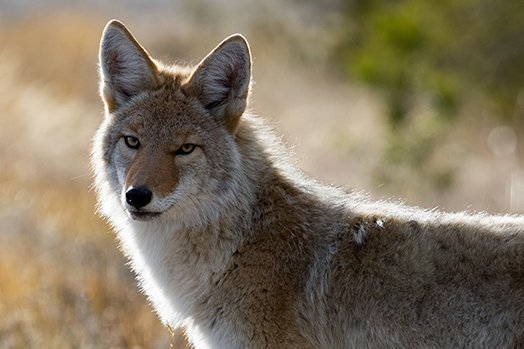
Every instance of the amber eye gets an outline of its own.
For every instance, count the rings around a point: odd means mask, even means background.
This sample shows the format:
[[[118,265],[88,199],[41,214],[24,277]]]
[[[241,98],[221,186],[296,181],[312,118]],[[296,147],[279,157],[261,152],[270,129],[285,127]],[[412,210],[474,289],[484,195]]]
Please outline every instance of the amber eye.
[[[194,151],[196,147],[196,145],[195,144],[187,143],[185,144],[184,144],[176,151],[176,155],[187,155]]]
[[[128,147],[134,149],[138,149],[140,145],[140,141],[136,137],[132,136],[125,136],[124,139],[125,142]]]

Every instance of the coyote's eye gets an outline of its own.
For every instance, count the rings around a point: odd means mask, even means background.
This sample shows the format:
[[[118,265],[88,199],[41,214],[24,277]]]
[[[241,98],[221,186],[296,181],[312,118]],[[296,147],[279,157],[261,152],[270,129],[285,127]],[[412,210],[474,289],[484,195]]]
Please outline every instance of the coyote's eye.
[[[124,139],[125,142],[128,147],[134,149],[138,149],[139,145],[140,147],[140,142],[137,137],[131,136],[125,136]]]
[[[187,143],[185,144],[184,144],[174,153],[177,155],[187,155],[191,153],[195,150],[196,146],[195,144]]]

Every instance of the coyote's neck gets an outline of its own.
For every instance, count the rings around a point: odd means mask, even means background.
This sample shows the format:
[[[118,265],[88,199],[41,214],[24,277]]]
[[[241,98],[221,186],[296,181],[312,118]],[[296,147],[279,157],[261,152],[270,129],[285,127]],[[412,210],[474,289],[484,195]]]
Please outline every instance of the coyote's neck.
[[[129,228],[122,232],[121,241],[126,254],[130,257],[133,268],[137,273],[142,287],[154,305],[155,309],[164,323],[168,323],[174,326],[179,326],[180,322],[193,314],[195,304],[209,293],[208,287],[214,283],[222,275],[235,251],[242,235],[246,234],[249,211],[230,207],[228,216],[219,217],[214,221],[209,221],[207,225],[192,228],[167,219],[152,223],[130,222]]]

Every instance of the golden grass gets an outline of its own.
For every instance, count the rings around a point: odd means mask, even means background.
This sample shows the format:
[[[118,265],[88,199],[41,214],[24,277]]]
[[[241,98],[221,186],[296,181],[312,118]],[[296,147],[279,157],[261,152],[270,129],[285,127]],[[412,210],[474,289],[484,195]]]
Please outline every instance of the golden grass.
[[[61,348],[91,347],[96,348],[136,348],[168,347],[169,332],[162,327],[143,296],[138,293],[134,279],[117,249],[115,241],[107,226],[93,215],[94,199],[91,193],[80,187],[62,186],[58,184],[25,183],[23,190],[14,185],[17,179],[1,179],[2,198],[14,198],[8,209],[4,201],[0,214],[4,224],[0,232],[0,348],[40,348],[44,347]]]
[[[104,19],[71,12],[62,12],[58,11],[51,15],[45,12],[28,17],[23,17],[4,28],[1,35],[4,45],[4,49],[8,48],[10,52],[18,58],[18,63],[21,68],[19,78],[28,81],[33,81],[37,80],[43,82],[47,88],[52,90],[55,97],[63,101],[69,98],[83,98],[93,102],[97,101],[97,58],[98,43],[104,23]]]

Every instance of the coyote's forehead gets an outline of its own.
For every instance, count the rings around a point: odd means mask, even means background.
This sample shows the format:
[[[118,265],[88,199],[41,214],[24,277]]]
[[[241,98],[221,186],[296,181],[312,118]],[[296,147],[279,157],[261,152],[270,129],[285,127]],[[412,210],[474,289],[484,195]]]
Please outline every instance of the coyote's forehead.
[[[117,113],[116,117],[120,120],[119,124],[124,131],[128,130],[143,136],[157,138],[168,139],[172,137],[174,133],[182,135],[187,134],[199,134],[202,136],[212,130],[217,128],[219,125],[209,112],[202,106],[196,98],[189,96],[185,93],[181,84],[176,81],[174,82],[167,82],[160,88],[152,93],[148,93],[137,97],[128,107]]]

